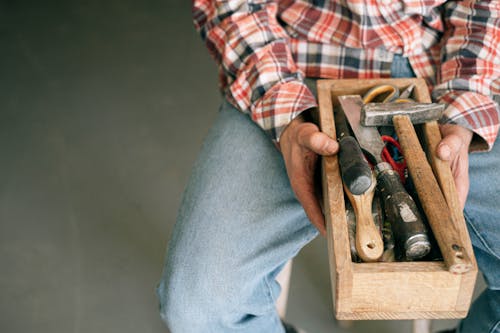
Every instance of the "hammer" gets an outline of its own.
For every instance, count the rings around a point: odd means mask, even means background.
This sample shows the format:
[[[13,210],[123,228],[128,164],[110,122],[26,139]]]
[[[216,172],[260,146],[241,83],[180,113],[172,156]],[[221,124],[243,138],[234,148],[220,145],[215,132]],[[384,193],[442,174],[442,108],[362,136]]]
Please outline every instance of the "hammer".
[[[399,139],[408,168],[424,211],[440,248],[446,265],[451,273],[466,273],[474,266],[462,242],[460,234],[446,200],[417,137],[413,123],[423,123],[437,120],[441,115],[445,105],[432,103],[404,103],[400,104],[390,103],[380,103],[378,104],[366,104],[362,110],[362,124],[371,126],[384,125],[394,125],[397,134]]]

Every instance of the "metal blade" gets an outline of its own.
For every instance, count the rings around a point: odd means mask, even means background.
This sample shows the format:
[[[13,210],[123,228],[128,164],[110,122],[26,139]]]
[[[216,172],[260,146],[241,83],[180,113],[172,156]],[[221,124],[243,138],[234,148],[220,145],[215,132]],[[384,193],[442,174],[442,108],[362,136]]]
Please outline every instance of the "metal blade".
[[[361,96],[357,95],[345,95],[338,97],[339,102],[348,120],[352,130],[361,147],[367,154],[371,155],[371,158],[378,163],[382,162],[381,155],[385,145],[376,127],[368,127],[362,126],[360,122],[363,103]]]
[[[410,97],[415,87],[415,84],[412,84],[404,90],[400,95],[398,98],[403,99],[411,98]]]

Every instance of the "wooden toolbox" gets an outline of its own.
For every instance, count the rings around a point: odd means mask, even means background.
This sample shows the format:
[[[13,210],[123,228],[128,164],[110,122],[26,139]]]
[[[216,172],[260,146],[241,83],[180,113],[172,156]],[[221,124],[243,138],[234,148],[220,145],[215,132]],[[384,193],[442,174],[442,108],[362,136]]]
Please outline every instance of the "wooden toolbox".
[[[348,232],[345,213],[344,193],[337,158],[333,156],[323,158],[322,164],[325,217],[327,222],[327,236],[335,316],[340,320],[391,319],[430,319],[461,318],[465,317],[469,308],[477,274],[477,267],[462,212],[459,205],[456,191],[448,164],[435,158],[433,153],[440,139],[439,129],[436,121],[420,126],[426,141],[422,144],[425,148],[430,164],[451,212],[454,224],[459,233],[460,239],[472,262],[472,269],[464,274],[451,274],[443,261],[388,262],[356,263],[351,261]],[[322,131],[336,139],[333,109],[338,103],[337,96],[355,94],[362,95],[374,86],[388,82],[403,90],[411,84],[415,84],[413,98],[420,102],[431,102],[429,92],[424,79],[371,79],[319,80],[317,86],[318,90],[320,126]]]

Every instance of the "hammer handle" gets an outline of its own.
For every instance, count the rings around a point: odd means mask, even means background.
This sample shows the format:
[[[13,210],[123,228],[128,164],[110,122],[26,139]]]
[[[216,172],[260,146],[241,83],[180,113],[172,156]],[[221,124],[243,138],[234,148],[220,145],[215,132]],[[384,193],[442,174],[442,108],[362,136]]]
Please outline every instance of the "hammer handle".
[[[401,115],[393,117],[393,121],[403,152],[409,170],[421,203],[428,219],[430,225],[440,248],[445,262],[450,272],[455,273],[464,273],[468,271],[473,267],[467,252],[462,243],[459,231],[454,223],[448,206],[437,181],[427,160],[419,141],[414,128],[408,116]]]

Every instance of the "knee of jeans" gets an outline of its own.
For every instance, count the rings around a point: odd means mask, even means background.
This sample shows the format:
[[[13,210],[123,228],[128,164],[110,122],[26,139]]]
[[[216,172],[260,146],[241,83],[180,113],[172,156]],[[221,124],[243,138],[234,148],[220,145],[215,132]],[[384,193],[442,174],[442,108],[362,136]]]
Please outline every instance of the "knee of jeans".
[[[186,332],[190,330],[195,331],[195,327],[204,326],[200,322],[203,318],[204,313],[198,302],[193,302],[190,294],[176,288],[167,284],[162,281],[157,289],[159,304],[160,316],[170,330],[174,332]]]
[[[216,274],[212,274],[205,272],[196,273],[191,270],[190,274],[184,275],[181,268],[178,273],[162,279],[157,289],[160,306],[160,314],[162,319],[173,332],[197,332],[196,327],[201,333],[209,327],[224,327],[235,325],[240,321],[249,316],[257,316],[275,311],[275,303],[280,287],[276,282],[269,282],[265,279],[257,279],[248,275],[246,281],[241,275],[229,272]]]
[[[203,331],[202,327],[209,328],[208,318],[215,318],[214,312],[215,308],[213,304],[209,304],[206,300],[205,293],[195,285],[182,284],[171,280],[162,280],[157,289],[157,293],[159,301],[160,315],[163,320],[172,332],[198,332],[197,328],[200,327],[200,331]]]

